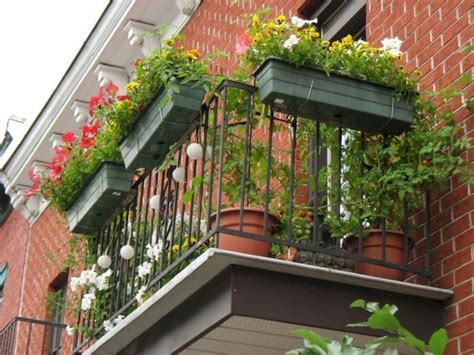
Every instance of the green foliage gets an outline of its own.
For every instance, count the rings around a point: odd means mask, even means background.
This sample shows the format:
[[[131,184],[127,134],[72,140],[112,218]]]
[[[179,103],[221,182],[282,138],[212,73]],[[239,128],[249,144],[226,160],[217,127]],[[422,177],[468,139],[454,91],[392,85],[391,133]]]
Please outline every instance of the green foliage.
[[[447,334],[444,329],[440,329],[433,333],[428,344],[414,335],[401,325],[395,314],[398,309],[396,306],[387,304],[381,307],[375,302],[367,302],[359,298],[351,304],[349,308],[360,308],[365,310],[371,314],[366,322],[348,325],[354,327],[367,327],[371,329],[384,331],[388,335],[371,340],[363,349],[352,345],[353,338],[348,336],[344,336],[341,342],[325,338],[314,332],[302,329],[292,331],[292,333],[303,338],[304,342],[304,348],[292,350],[286,353],[290,355],[370,355],[378,353],[378,349],[381,345],[390,344],[394,345],[401,344],[405,344],[412,348],[419,354],[443,355],[448,341]],[[389,348],[384,351],[384,355],[397,355],[399,351]]]
[[[110,84],[104,88],[100,88],[98,95],[91,98],[89,103],[90,113],[93,118],[92,124],[84,124],[80,137],[76,137],[71,131],[67,134],[71,135],[67,141],[63,135],[64,145],[55,149],[55,157],[52,163],[46,166],[46,171],[39,175],[32,174],[32,180],[41,181],[39,190],[37,184],[30,194],[41,192],[60,211],[65,212],[77,197],[84,185],[103,161],[123,162],[118,145],[129,134],[136,120],[149,104],[163,89],[167,90],[168,95],[160,104],[164,104],[172,94],[179,91],[179,84],[203,88],[209,91],[211,83],[210,77],[207,73],[207,67],[213,56],[200,60],[201,54],[195,49],[186,50],[176,42],[181,38],[177,37],[166,41],[164,45],[151,53],[145,58],[134,61],[136,73],[134,79],[126,85],[126,95],[117,95],[119,89],[115,84]],[[160,37],[163,30],[157,30],[156,32]]]

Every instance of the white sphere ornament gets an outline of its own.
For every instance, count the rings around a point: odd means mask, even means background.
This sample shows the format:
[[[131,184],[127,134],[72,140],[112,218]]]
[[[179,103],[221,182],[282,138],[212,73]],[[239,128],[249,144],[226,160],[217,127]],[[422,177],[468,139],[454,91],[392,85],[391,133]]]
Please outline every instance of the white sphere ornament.
[[[107,255],[102,255],[98,258],[97,263],[102,269],[108,269],[110,266],[112,262],[111,258]]]
[[[122,246],[120,250],[120,254],[123,259],[128,260],[134,257],[135,253],[134,249],[131,245],[127,244],[127,245]]]
[[[159,209],[160,199],[160,195],[155,195],[150,198],[149,203],[150,208],[154,210],[158,210]]]
[[[189,144],[186,150],[186,152],[189,158],[193,160],[201,159],[203,155],[203,149],[200,143],[192,143],[190,144]]]
[[[185,169],[181,167],[176,167],[178,168],[175,168],[172,174],[173,179],[177,182],[180,183],[184,183],[185,181]]]

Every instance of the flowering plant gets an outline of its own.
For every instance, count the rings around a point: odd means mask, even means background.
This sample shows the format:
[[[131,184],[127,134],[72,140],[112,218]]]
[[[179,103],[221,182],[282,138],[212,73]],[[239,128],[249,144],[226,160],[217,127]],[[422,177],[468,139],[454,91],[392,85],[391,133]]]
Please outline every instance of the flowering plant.
[[[176,46],[175,39],[171,39],[144,59],[135,60],[136,72],[135,78],[125,86],[126,94],[119,96],[119,87],[112,83],[99,89],[98,94],[90,99],[89,106],[90,122],[82,126],[80,137],[73,132],[67,132],[62,135],[62,143],[54,147],[54,156],[51,163],[45,165],[43,171],[30,171],[29,175],[33,186],[24,194],[28,198],[41,192],[60,211],[66,211],[76,198],[83,185],[103,161],[121,162],[122,158],[119,149],[119,143],[130,131],[136,119],[162,88],[168,89],[169,93],[179,91],[178,83],[202,87],[209,90],[210,82],[206,73],[209,59],[200,60],[200,54],[196,49],[186,50],[180,46]]]
[[[399,65],[399,61],[402,57],[400,50],[401,42],[398,38],[386,39],[382,42],[382,48],[373,47],[363,40],[354,41],[350,34],[342,39],[330,42],[321,38],[321,35],[316,26],[317,20],[304,20],[294,16],[289,21],[285,16],[281,15],[272,20],[265,21],[263,12],[251,15],[246,33],[239,36],[236,48],[237,53],[242,55],[242,63],[246,69],[254,70],[260,66],[266,58],[273,56],[280,58],[298,66],[311,66],[324,70],[328,75],[332,72],[393,87],[398,94],[416,94],[416,83],[408,73]],[[413,76],[418,76],[420,72],[414,72]]]

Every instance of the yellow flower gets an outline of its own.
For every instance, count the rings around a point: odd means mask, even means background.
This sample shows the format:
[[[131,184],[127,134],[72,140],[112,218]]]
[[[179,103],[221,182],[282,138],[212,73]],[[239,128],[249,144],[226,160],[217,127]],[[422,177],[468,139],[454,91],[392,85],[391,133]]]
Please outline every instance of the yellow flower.
[[[353,39],[351,35],[350,34],[346,36],[342,39],[342,43],[345,45],[351,45],[353,43]]]
[[[120,110],[124,107],[125,103],[125,101],[128,101],[126,100],[122,101],[117,102],[115,106],[116,106],[116,109]]]
[[[257,42],[262,40],[263,39],[263,35],[259,32],[255,34],[253,38],[254,41]]]
[[[309,31],[309,37],[312,39],[316,39],[320,37],[320,33],[312,28],[313,29]]]
[[[275,29],[275,24],[274,26],[273,22],[267,22],[269,23],[265,23],[263,26],[264,29],[272,30]]]
[[[324,47],[328,47],[330,43],[328,42],[330,41],[324,40],[321,42],[321,45]]]
[[[200,52],[196,49],[193,49],[186,51],[186,57],[193,60],[197,60],[200,56]]]
[[[135,81],[132,81],[127,84],[126,84],[125,88],[127,92],[132,91],[140,87],[140,83]]]
[[[174,244],[172,247],[172,252],[176,254],[177,254],[179,250],[179,246],[178,244]]]
[[[160,53],[160,58],[165,59],[168,57],[169,51],[165,50],[162,50]]]
[[[252,26],[255,28],[257,28],[260,23],[260,19],[257,15],[253,15],[252,18]]]
[[[414,73],[414,75],[419,76],[423,75],[422,74],[420,70],[416,70],[412,73]]]
[[[283,15],[281,15],[275,18],[275,23],[279,25],[281,25],[286,21],[286,17]]]
[[[173,39],[167,39],[165,42],[166,45],[171,47],[172,46],[176,43],[175,42]]]

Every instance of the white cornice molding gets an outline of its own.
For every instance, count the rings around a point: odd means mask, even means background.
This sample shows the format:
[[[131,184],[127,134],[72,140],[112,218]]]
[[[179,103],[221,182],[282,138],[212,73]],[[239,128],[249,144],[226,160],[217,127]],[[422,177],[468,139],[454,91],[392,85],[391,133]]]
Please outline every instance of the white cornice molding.
[[[48,140],[51,143],[51,147],[54,148],[63,144],[62,135],[63,134],[57,133],[52,133]]]
[[[100,86],[104,87],[111,83],[113,83],[119,87],[118,93],[124,94],[125,86],[129,80],[128,75],[125,69],[121,67],[114,66],[106,64],[100,64],[95,68],[94,72],[97,76],[98,81]]]
[[[159,47],[159,43],[156,38],[150,35],[147,35],[147,33],[155,28],[154,25],[133,20],[131,20],[125,25],[124,30],[127,34],[127,36],[129,43],[132,47],[138,47],[144,56],[147,56],[150,52]]]
[[[75,100],[71,106],[71,110],[73,111],[73,115],[76,122],[77,123],[82,124],[87,123],[90,119],[89,111],[89,107],[88,103],[83,101]]]

